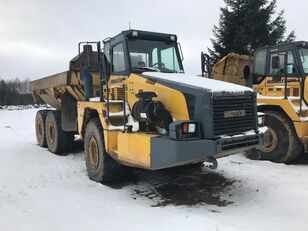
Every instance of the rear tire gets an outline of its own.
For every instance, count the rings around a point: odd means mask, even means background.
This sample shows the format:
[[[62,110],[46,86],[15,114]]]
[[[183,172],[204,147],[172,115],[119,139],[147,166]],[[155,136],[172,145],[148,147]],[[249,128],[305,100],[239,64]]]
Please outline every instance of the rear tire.
[[[304,148],[297,135],[294,127],[292,122],[287,116],[280,112],[274,111],[265,111],[266,121],[265,119],[265,124],[269,129],[271,139],[271,143],[269,146],[259,149],[260,155],[260,160],[268,160],[279,163],[290,163],[303,152]],[[246,152],[246,156],[249,158],[250,155],[252,155],[252,150]]]
[[[94,118],[96,119],[92,119],[87,123],[85,131],[84,146],[86,157],[86,166],[88,175],[91,180],[101,183],[111,182],[122,178],[125,173],[126,168],[118,163],[107,153],[105,149],[103,133],[103,129],[98,118]]]
[[[40,147],[47,147],[46,135],[46,131],[45,126],[47,114],[49,110],[39,110],[38,112],[37,110],[35,121],[35,127],[37,143]]]
[[[59,111],[49,111],[46,118],[45,130],[46,132],[46,137],[48,148],[49,151],[55,154],[63,155],[65,152],[70,150],[73,144],[74,140],[74,134],[72,133],[68,133],[63,131],[61,127],[61,112]]]

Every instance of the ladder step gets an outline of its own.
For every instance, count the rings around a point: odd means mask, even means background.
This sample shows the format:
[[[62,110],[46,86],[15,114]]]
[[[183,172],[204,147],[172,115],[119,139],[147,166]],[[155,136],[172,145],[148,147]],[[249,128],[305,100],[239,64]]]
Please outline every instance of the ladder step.
[[[139,123],[135,121],[131,115],[128,115],[127,119],[128,121],[125,126],[127,127],[128,126],[132,126],[132,131],[135,132],[139,130]],[[124,131],[124,125],[114,126],[116,125],[109,125],[108,128],[108,130],[117,130]]]
[[[109,113],[109,117],[123,117],[124,115],[124,111],[119,111],[121,112],[112,112],[114,113],[110,112]],[[126,115],[127,117],[127,114]]]

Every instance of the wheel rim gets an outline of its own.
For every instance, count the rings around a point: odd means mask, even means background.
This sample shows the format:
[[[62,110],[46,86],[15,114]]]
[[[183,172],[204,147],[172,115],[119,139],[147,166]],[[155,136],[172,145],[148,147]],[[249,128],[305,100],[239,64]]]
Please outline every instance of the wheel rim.
[[[91,165],[93,169],[97,169],[99,164],[99,151],[98,144],[95,138],[96,137],[91,137],[89,141],[88,150],[88,158]]]
[[[278,138],[277,134],[274,129],[273,129],[269,127],[268,126],[270,137],[270,142],[271,144],[267,146],[260,149],[260,151],[265,152],[263,153],[268,153],[273,151],[277,148],[278,144]]]
[[[55,139],[55,134],[54,127],[52,123],[49,123],[48,126],[48,139],[50,143],[53,143]]]
[[[41,120],[38,120],[36,124],[36,128],[38,137],[40,140],[43,136],[43,126]]]

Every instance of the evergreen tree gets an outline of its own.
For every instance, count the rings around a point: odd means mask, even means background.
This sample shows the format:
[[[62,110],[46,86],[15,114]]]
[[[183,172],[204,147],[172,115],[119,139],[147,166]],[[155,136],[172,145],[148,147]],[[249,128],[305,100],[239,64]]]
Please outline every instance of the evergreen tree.
[[[249,54],[250,49],[252,49],[267,45],[272,45],[283,42],[289,42],[295,40],[295,32],[293,31],[287,36],[285,38],[286,28],[286,21],[283,16],[284,12],[283,10],[276,14],[276,0],[271,1],[267,0],[224,0],[226,6],[221,9],[219,25],[214,27],[213,31],[215,39],[211,39],[213,49],[209,49],[209,53],[214,63],[230,52],[234,52],[242,54]]]

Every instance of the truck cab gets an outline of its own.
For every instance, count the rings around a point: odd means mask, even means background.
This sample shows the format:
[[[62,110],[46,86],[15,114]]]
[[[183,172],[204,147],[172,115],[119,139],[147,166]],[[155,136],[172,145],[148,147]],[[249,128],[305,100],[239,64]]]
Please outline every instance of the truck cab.
[[[131,73],[141,73],[145,71],[158,71],[166,73],[173,73],[184,72],[181,54],[176,35],[132,30],[127,30],[112,38],[104,40],[104,53],[109,63],[112,63],[111,73],[114,74],[127,76]]]

